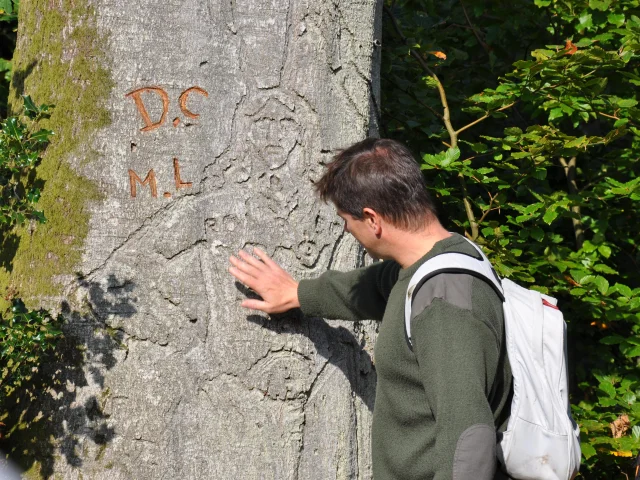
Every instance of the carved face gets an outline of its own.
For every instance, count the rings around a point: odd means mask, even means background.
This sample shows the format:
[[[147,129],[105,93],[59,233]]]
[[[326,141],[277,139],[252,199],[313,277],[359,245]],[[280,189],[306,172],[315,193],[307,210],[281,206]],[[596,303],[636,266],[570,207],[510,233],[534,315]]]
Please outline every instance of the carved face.
[[[294,116],[294,112],[275,98],[270,98],[260,110],[254,115],[249,134],[249,140],[252,145],[252,149],[264,162],[271,169],[275,169],[285,164],[289,155],[298,141],[301,128]]]

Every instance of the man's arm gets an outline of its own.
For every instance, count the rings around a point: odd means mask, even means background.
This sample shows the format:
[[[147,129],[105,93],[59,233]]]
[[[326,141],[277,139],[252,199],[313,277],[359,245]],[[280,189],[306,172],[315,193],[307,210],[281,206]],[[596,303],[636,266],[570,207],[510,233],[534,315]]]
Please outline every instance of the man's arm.
[[[493,415],[488,399],[498,368],[500,347],[495,332],[469,309],[454,305],[438,297],[423,311],[412,320],[412,338],[426,394],[436,422],[436,437],[435,452],[438,468],[434,480],[490,480],[494,478],[496,467],[496,435]]]
[[[280,313],[299,306],[306,315],[335,319],[355,320],[366,319],[382,319],[389,293],[397,279],[399,265],[394,262],[380,262],[368,267],[346,272],[328,271],[315,279],[303,280],[299,283],[260,249],[255,248],[254,252],[259,258],[254,257],[246,252],[240,251],[237,257],[230,257],[231,266],[228,271],[237,279],[261,296],[262,300],[247,299],[240,304],[246,308],[261,310],[267,313]]]

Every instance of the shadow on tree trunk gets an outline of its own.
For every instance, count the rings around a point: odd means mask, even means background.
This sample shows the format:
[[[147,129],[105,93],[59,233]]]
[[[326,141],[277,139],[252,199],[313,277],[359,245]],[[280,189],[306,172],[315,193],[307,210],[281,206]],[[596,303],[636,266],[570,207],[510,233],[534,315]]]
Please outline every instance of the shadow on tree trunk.
[[[373,411],[375,396],[375,374],[372,359],[363,342],[356,337],[353,332],[341,326],[333,327],[321,318],[305,317],[301,310],[297,309],[281,314],[274,314],[269,317],[258,315],[247,315],[247,321],[254,323],[277,333],[301,334],[307,336],[314,344],[319,355],[325,358],[332,364],[341,370],[350,383],[351,389],[371,411]],[[255,293],[236,281],[236,288],[250,298],[259,298]]]
[[[97,284],[78,278],[78,284],[88,292],[87,300],[81,309],[74,310],[65,300],[60,306],[61,312],[65,319],[64,336],[55,352],[44,361],[38,373],[3,401],[8,413],[4,414],[5,436],[0,441],[0,448],[23,469],[46,479],[53,475],[56,456],[62,455],[69,465],[81,467],[87,454],[86,442],[88,438],[98,446],[105,446],[113,439],[115,432],[103,410],[110,393],[105,384],[103,372],[112,369],[117,363],[116,351],[127,347],[123,344],[123,332],[109,328],[90,305],[100,305],[102,310],[127,319],[137,313],[132,295],[135,286],[132,282],[122,286],[118,285],[115,277],[111,276],[105,289]],[[95,392],[99,390],[99,394],[81,394],[86,390]],[[99,448],[97,456],[101,455],[105,448]],[[106,299],[107,290],[112,301]]]

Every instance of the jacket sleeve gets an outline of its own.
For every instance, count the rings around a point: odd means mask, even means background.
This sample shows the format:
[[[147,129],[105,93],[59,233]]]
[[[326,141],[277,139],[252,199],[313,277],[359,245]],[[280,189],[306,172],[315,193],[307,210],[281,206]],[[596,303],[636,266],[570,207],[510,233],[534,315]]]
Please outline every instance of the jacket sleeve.
[[[302,310],[306,316],[317,316],[330,319],[357,320],[371,319],[378,320],[382,319],[390,292],[397,280],[400,267],[396,262],[390,261],[376,263],[368,267],[357,269],[349,272],[327,271],[316,279],[299,281],[298,295]]]
[[[496,432],[493,415],[488,399],[499,365],[500,345],[495,331],[473,313],[472,309],[454,305],[441,298],[437,298],[412,320],[412,340],[427,398],[436,422],[436,443],[434,447],[437,470],[434,480],[492,480],[496,472]]]

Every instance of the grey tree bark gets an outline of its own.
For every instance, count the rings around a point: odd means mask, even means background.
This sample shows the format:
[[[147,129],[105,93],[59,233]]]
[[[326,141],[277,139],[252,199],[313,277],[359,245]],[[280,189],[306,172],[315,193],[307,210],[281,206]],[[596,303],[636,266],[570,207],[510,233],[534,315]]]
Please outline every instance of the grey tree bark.
[[[37,233],[54,242],[77,242],[81,260],[55,273],[56,296],[34,291],[32,297],[63,309],[69,319],[68,332],[83,350],[80,366],[64,377],[62,387],[51,387],[47,418],[51,423],[49,446],[37,455],[32,471],[68,479],[321,479],[372,478],[369,439],[375,387],[372,353],[376,325],[285,316],[273,320],[244,311],[238,305],[247,292],[227,274],[228,256],[244,247],[259,245],[299,278],[314,277],[329,268],[348,270],[363,264],[363,252],[344,231],[332,208],[317,201],[311,185],[337,150],[377,132],[380,1],[236,0],[135,1],[95,0],[90,3],[24,0],[20,8],[37,12],[21,26],[18,48],[22,76],[14,77],[13,92],[43,83],[47,62],[60,62],[80,96],[96,78],[91,53],[82,48],[83,22],[92,23],[110,80],[101,106],[110,118],[57,159],[97,191],[82,207],[87,236],[66,233],[55,217]],[[30,51],[27,45],[48,20],[49,8],[58,8],[60,19],[50,37],[59,36],[62,48],[51,55]],[[56,129],[55,117],[50,127],[69,141],[82,125]],[[52,245],[45,243],[44,263],[51,260]],[[39,95],[38,102],[65,103]],[[82,62],[88,64],[85,77],[79,74]]]

